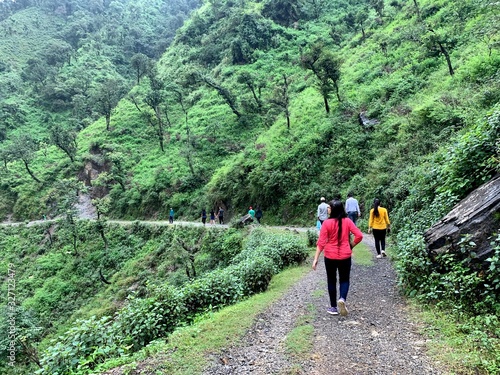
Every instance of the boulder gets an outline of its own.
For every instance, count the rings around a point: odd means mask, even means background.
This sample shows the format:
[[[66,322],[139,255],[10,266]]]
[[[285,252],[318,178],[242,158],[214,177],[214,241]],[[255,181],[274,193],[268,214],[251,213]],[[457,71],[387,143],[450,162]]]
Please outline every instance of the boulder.
[[[429,253],[441,253],[448,250],[452,251],[458,247],[456,246],[464,235],[469,234],[471,239],[476,245],[475,251],[479,260],[483,261],[492,255],[491,236],[499,231],[500,225],[500,175],[496,177],[476,189],[460,202],[443,218],[424,233],[427,249]]]
[[[372,128],[376,125],[379,124],[379,120],[375,119],[371,119],[366,116],[366,112],[360,112],[358,115],[358,120],[361,126],[367,129],[371,129]]]

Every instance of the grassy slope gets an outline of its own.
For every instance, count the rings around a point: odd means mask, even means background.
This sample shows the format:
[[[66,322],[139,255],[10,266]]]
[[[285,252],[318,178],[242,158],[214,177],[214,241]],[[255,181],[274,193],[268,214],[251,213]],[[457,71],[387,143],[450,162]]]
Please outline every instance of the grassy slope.
[[[49,16],[36,8],[27,8],[26,10],[20,11],[15,14],[8,19],[1,22],[3,29],[7,31],[0,34],[0,55],[4,61],[12,65],[14,69],[20,69],[26,61],[38,55],[38,53],[44,49],[57,34],[61,24],[59,18]],[[12,34],[8,32],[9,28],[13,30]]]

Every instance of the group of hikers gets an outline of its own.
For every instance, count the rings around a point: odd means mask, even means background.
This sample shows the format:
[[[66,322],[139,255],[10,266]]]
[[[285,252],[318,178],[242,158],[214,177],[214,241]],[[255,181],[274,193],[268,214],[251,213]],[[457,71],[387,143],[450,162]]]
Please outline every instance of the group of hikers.
[[[212,209],[209,214],[210,220],[210,224],[214,225],[215,223],[216,215],[220,224],[224,224],[224,210],[221,206],[216,210]],[[208,218],[206,209],[202,209],[201,214],[201,219],[204,226],[206,224],[207,216]],[[169,224],[173,224],[174,220],[174,216],[175,212],[174,212],[173,208],[170,208],[169,217]]]
[[[201,214],[201,220],[204,226],[206,225],[207,217],[211,218],[210,219],[209,224],[214,225],[217,216],[219,224],[224,224],[224,210],[222,207],[218,207],[216,210],[212,209],[208,216],[206,209],[202,209]],[[252,220],[256,219],[260,225],[263,215],[262,210],[258,207],[254,210],[250,205],[248,213]],[[173,224],[174,220],[174,216],[175,212],[174,212],[173,208],[170,208],[169,217],[169,224]]]
[[[319,229],[319,236],[316,251],[312,265],[313,270],[316,270],[320,254],[324,252],[324,261],[326,272],[330,306],[327,310],[328,314],[346,316],[348,312],[346,303],[350,282],[350,274],[352,259],[352,249],[363,240],[363,233],[356,225],[356,221],[361,215],[358,201],[349,192],[345,207],[339,195],[328,203],[322,196],[317,211],[317,225]],[[386,257],[385,246],[386,235],[390,230],[390,222],[387,209],[381,206],[380,200],[376,198],[370,211],[368,225],[368,233],[373,233],[377,255],[377,258]],[[337,271],[339,278],[339,293],[340,297],[337,301]]]

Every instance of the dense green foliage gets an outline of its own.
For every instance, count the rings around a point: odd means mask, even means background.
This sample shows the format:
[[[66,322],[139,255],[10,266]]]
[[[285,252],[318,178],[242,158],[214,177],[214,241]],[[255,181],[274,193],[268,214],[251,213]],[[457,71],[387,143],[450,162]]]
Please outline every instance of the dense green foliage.
[[[70,46],[66,52],[56,51],[56,56],[67,56],[69,60],[55,61],[43,57],[54,72],[39,83],[35,77],[22,76],[23,71],[37,72],[28,59],[38,57],[36,48],[23,50],[0,74],[12,91],[3,92],[6,130],[3,145],[4,167],[0,195],[4,214],[12,213],[16,218],[32,218],[55,214],[47,195],[53,180],[77,175],[90,186],[92,195],[99,198],[109,193],[111,214],[118,217],[164,217],[173,205],[180,216],[195,217],[204,208],[223,206],[229,216],[243,214],[249,204],[262,206],[269,222],[303,222],[314,217],[312,207],[318,196],[354,191],[366,206],[378,195],[389,208],[396,208],[409,194],[403,187],[394,192],[402,177],[462,130],[464,136],[498,101],[500,90],[498,80],[498,32],[490,26],[498,20],[490,5],[474,0],[459,2],[350,2],[224,2],[205,3],[182,27],[156,67],[151,63],[168,43],[147,35],[173,35],[174,25],[170,19],[150,22],[136,35],[129,30],[130,25],[158,19],[158,12],[186,13],[191,5],[184,3],[133,4],[113,2],[100,10],[92,3],[70,2],[57,9],[49,0],[32,7],[2,3],[13,14],[3,21],[4,27],[30,18],[23,12],[38,12],[40,26],[26,35],[5,35],[6,46],[19,40],[32,41],[40,29]],[[81,15],[78,22],[91,25],[74,41],[70,38],[74,13]],[[21,92],[30,93],[42,107],[33,108],[28,100],[12,102]],[[484,180],[473,176],[460,189],[461,196]],[[100,70],[97,74],[85,68],[86,80],[76,71],[90,62]],[[58,83],[80,86],[85,81],[85,91],[57,87]],[[15,135],[29,126],[30,142]],[[57,102],[47,91],[58,92]],[[489,156],[498,151],[487,150]],[[91,122],[100,115],[102,120]]]
[[[15,294],[17,303],[16,324],[20,340],[17,344],[17,364],[33,360],[32,350],[38,351],[39,341],[61,333],[68,329],[75,319],[87,319],[90,315],[105,316],[111,315],[120,309],[127,297],[133,297],[138,301],[148,297],[150,286],[166,283],[175,286],[183,285],[192,278],[193,271],[200,277],[216,268],[228,265],[232,258],[225,258],[240,253],[243,246],[243,232],[191,227],[159,227],[136,223],[128,228],[119,225],[87,221],[79,222],[77,228],[77,252],[75,253],[73,243],[74,228],[61,221],[30,227],[6,227],[0,230],[0,243],[3,252],[0,267],[7,270],[9,263],[14,266],[16,283]],[[2,314],[0,344],[4,360],[7,328],[7,314]],[[3,282],[0,300],[3,312],[7,299],[7,285]]]
[[[127,230],[120,226],[106,226],[106,234],[109,238],[107,250],[102,248],[102,238],[96,236],[97,224],[90,222],[80,227],[81,252],[74,254],[70,238],[65,238],[66,227],[7,228],[2,231],[2,244],[6,250],[5,263],[13,263],[17,279],[23,281],[16,286],[16,298],[23,302],[16,310],[17,333],[20,340],[17,345],[16,366],[30,374],[36,362],[42,365],[41,374],[65,374],[77,368],[80,374],[86,374],[98,364],[110,358],[121,356],[140,349],[154,339],[166,336],[178,326],[192,321],[198,314],[232,304],[256,293],[266,290],[272,276],[288,266],[301,263],[308,254],[303,237],[292,234],[272,234],[256,228],[243,245],[243,232],[232,230],[221,232],[215,228],[177,227],[163,227],[135,224]],[[0,345],[3,359],[8,343],[8,329],[7,314],[3,314],[1,320]],[[2,285],[2,306],[6,306],[7,285]],[[98,281],[103,274],[114,274],[110,281]],[[234,257],[225,259],[228,243]],[[199,276],[187,278],[186,274],[192,274],[196,267]],[[10,368],[3,361],[1,369],[6,371]],[[24,255],[19,258],[18,248],[23,248]],[[50,240],[46,237],[52,231]]]
[[[131,285],[137,290],[138,312],[162,304],[142,282],[166,279],[177,286],[221,266],[226,270],[206,277],[211,282],[230,286],[234,271],[246,281],[199,304],[188,302],[194,309],[228,303],[266,285],[267,277],[281,267],[280,251],[293,255],[286,245],[257,244],[267,256],[242,265],[241,238],[237,231],[208,241],[193,234],[177,236],[165,231],[163,242],[176,245],[171,253],[165,245],[155,245],[142,270],[143,241],[156,230],[136,224],[132,234],[116,229],[125,245],[119,250],[96,224],[74,225],[71,204],[75,191],[87,194],[112,218],[165,218],[171,206],[182,219],[198,219],[202,208],[224,207],[227,219],[246,213],[249,205],[262,207],[265,223],[314,224],[317,197],[354,192],[365,214],[375,196],[389,209],[397,239],[397,265],[401,286],[409,295],[454,311],[466,330],[478,335],[478,346],[489,354],[476,368],[495,373],[498,360],[498,289],[498,254],[484,262],[482,273],[475,269],[474,253],[465,239],[463,253],[430,259],[421,234],[465,195],[500,171],[499,119],[500,79],[500,39],[496,4],[477,0],[421,0],[417,1],[319,0],[206,1],[183,23],[196,1],[32,1],[0,2],[0,127],[0,215],[21,220],[62,215],[59,252],[46,254],[30,279],[11,249],[22,243],[21,260],[34,256],[52,241],[50,232],[25,232],[23,240],[4,239],[7,250],[3,266],[13,261],[26,292],[20,318],[33,339],[56,332],[52,326],[46,334],[35,331],[39,320],[48,320],[55,304],[65,304],[54,317],[64,321],[97,290],[95,269],[106,275],[126,266],[139,272],[114,291],[122,301]],[[145,343],[158,332],[167,333],[171,322],[161,322],[138,334]],[[108,298],[105,311],[95,308],[98,317],[118,309]],[[74,270],[71,282],[54,276]],[[208,286],[203,282],[191,286],[194,293]],[[87,266],[79,264],[80,256],[94,259]],[[497,247],[497,233],[485,233]],[[110,348],[111,356],[123,349],[121,344]],[[215,252],[204,243],[216,243],[221,252]],[[478,311],[483,313],[473,319],[467,318]],[[455,304],[456,291],[462,296]]]

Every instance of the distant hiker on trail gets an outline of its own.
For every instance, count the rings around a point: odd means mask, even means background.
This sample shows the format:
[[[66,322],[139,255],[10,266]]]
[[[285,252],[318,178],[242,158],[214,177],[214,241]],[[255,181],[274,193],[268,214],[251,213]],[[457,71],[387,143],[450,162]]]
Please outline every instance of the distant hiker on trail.
[[[252,220],[252,222],[255,217],[255,209],[254,211],[251,205],[249,208],[248,214],[251,216]]]
[[[206,223],[207,214],[205,209],[202,209],[201,216],[202,222],[204,226]]]
[[[317,212],[317,218],[320,222],[322,224],[328,217],[328,213],[327,208],[328,210],[328,205],[329,204],[325,203],[325,198],[323,197],[320,198],[321,203],[318,205]]]
[[[169,223],[172,224],[173,224],[174,220],[174,212],[173,208],[170,208],[169,217]]]
[[[263,213],[261,209],[259,208],[261,207],[257,207],[256,210],[255,215],[255,217],[260,225],[261,221],[261,220],[263,216]]]
[[[218,215],[219,223],[220,224],[224,224],[224,211],[222,207],[219,207]]]
[[[329,219],[324,221],[322,225],[317,243],[317,248],[312,266],[313,270],[316,270],[319,256],[321,252],[324,252],[324,260],[327,278],[328,289],[331,307],[327,309],[327,313],[334,315],[340,314],[345,317],[348,313],[346,305],[347,294],[349,290],[352,250],[358,243],[362,241],[363,234],[350,219],[346,217],[346,213],[342,202],[338,200],[332,200],[328,205]],[[337,302],[337,269],[339,276],[339,291],[340,297]],[[355,235],[351,243],[351,233]]]
[[[380,206],[380,199],[374,199],[373,207],[370,211],[369,222],[369,226],[368,233],[373,233],[374,238],[375,242],[375,246],[377,253],[377,258],[381,258],[386,256],[385,247],[386,234],[390,231],[390,222],[388,214],[387,209]]]
[[[361,214],[358,202],[354,197],[353,199],[353,195],[350,191],[348,194],[348,198],[346,201],[345,207],[347,214],[348,217],[352,220],[354,224],[356,224],[357,218],[361,216]]]
[[[215,213],[213,209],[210,212],[210,224],[215,225]]]

